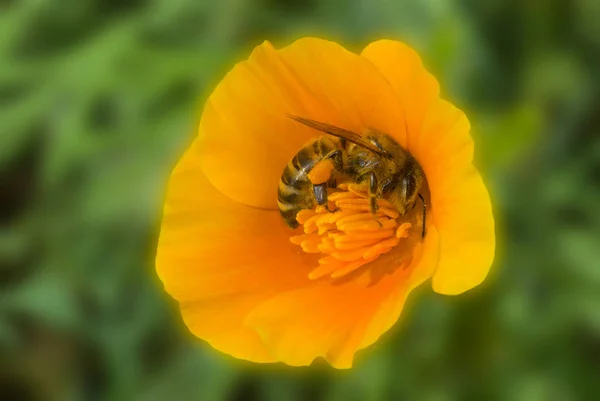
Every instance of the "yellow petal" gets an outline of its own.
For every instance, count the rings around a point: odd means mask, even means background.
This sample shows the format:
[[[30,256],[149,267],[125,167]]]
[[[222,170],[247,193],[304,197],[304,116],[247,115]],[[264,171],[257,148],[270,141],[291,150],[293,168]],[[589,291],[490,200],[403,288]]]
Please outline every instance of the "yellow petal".
[[[402,144],[407,143],[407,147],[410,151],[412,142],[418,134],[425,114],[429,106],[439,96],[439,85],[436,79],[425,69],[419,56],[414,50],[402,42],[390,40],[380,40],[370,44],[362,51],[361,56],[365,57],[374,65],[388,81],[394,89],[402,105],[402,112],[407,120],[408,130],[407,142],[399,142]]]
[[[179,301],[183,318],[192,333],[210,343],[216,349],[239,358],[260,362],[275,361],[264,346],[256,332],[243,324],[246,315],[258,305],[276,294],[311,283],[307,276],[317,263],[318,258],[299,252],[289,239],[290,232],[281,219],[278,212],[256,209],[236,203],[216,190],[207,180],[198,163],[194,144],[180,162],[172,174],[169,185],[156,257],[156,268],[167,292]]]
[[[430,108],[423,124],[418,151],[430,185],[433,221],[440,233],[441,241],[440,265],[433,279],[433,287],[435,291],[445,294],[458,294],[480,284],[487,275],[494,257],[495,243],[494,221],[489,194],[478,171],[471,163],[473,152],[473,143],[469,134],[470,125],[464,114],[448,102],[437,100]]]

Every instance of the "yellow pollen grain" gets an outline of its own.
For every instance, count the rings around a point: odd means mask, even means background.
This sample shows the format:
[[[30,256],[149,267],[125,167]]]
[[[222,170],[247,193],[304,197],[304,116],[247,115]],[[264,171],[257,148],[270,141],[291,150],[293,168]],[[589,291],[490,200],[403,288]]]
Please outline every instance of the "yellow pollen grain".
[[[365,194],[357,191],[358,187],[341,184],[337,189],[347,189],[343,191],[334,191],[328,194],[329,210],[323,206],[318,206],[311,210],[301,210],[295,218],[303,226],[304,234],[289,237],[292,243],[301,247],[304,252],[323,255],[318,259],[318,266],[309,273],[309,279],[315,280],[327,277],[334,279],[345,276],[361,268],[395,247],[403,239],[408,237],[411,224],[397,221],[400,215],[390,203],[383,199],[378,199],[379,211],[373,215],[370,210],[370,201]]]
[[[329,180],[332,171],[334,167],[333,163],[331,159],[325,159],[316,164],[311,170],[308,174],[309,180],[314,184],[321,184]]]

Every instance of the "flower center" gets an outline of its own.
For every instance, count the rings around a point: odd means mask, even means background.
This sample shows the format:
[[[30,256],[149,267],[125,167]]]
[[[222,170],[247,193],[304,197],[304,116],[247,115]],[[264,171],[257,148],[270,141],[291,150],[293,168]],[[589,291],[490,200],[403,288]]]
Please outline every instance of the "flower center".
[[[377,259],[382,255],[390,251],[409,236],[412,224],[404,220],[391,203],[383,199],[377,201],[379,208],[375,214],[371,213],[368,199],[366,194],[353,190],[352,185],[340,184],[336,191],[328,195],[328,208],[335,211],[331,212],[323,205],[310,210],[301,210],[295,218],[303,226],[304,234],[290,237],[291,242],[302,247],[303,251],[307,253],[324,254],[319,260],[319,266],[309,273],[309,278],[314,280],[327,276],[334,278],[342,277]]]

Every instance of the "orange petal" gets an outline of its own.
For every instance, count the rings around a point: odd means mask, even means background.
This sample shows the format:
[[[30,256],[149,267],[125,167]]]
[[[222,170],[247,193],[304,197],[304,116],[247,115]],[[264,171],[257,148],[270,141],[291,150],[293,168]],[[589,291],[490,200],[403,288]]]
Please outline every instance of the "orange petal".
[[[412,148],[412,142],[419,131],[425,114],[429,106],[439,95],[439,85],[436,79],[426,71],[419,56],[412,48],[401,42],[389,40],[380,40],[369,44],[360,54],[375,65],[393,87],[402,104],[402,108],[408,124],[408,135],[407,142],[399,142],[403,144],[408,143],[408,149]]]
[[[442,243],[441,248],[440,265],[433,279],[433,287],[435,291],[445,294],[458,294],[480,284],[485,278],[493,261],[495,248],[495,230],[490,198],[479,173],[471,163],[473,152],[473,143],[469,134],[470,125],[463,113],[449,103],[438,99],[430,108],[422,126],[422,147],[419,151],[431,191],[433,221],[439,231]]]
[[[286,292],[264,303],[249,315],[246,323],[256,328],[274,356],[287,364],[296,366],[309,365],[316,357],[323,357],[335,368],[347,368],[351,367],[355,352],[373,343],[396,322],[410,291],[430,277],[437,263],[439,242],[436,231],[433,226],[423,243],[423,247],[409,268],[395,270],[394,274],[384,274],[374,283],[356,280],[341,284],[333,282],[315,283],[311,286]],[[371,267],[364,274],[369,275]]]
[[[255,209],[235,203],[212,187],[202,172],[196,157],[194,144],[175,169],[170,180],[156,257],[156,268],[167,292],[179,301],[184,321],[191,331],[217,349],[239,358],[262,362],[275,361],[253,329],[245,326],[243,322],[249,312],[262,302],[279,293],[306,285],[311,282],[306,275],[317,265],[317,257],[298,252],[297,247],[289,239],[290,231],[282,222],[278,212]]]
[[[306,37],[281,50],[275,50],[268,41],[256,48],[248,60],[237,64],[218,86],[207,101],[200,126],[199,137],[201,141],[202,166],[210,182],[220,191],[234,200],[256,207],[276,209],[276,190],[280,176],[286,164],[308,139],[321,134],[288,118],[287,113],[303,116],[360,132],[370,127],[391,133],[405,142],[405,123],[401,114],[389,110],[401,110],[399,101],[391,86],[369,61],[332,42]]]

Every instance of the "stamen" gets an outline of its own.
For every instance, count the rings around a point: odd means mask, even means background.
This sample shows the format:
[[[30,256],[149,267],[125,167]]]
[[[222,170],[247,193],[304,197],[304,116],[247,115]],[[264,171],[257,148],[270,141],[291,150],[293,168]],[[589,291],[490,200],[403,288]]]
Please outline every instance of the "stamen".
[[[393,235],[394,235],[395,231],[393,230],[380,230],[382,231],[358,233],[353,233],[345,235],[340,235],[335,237],[334,240],[337,242],[350,242],[358,240],[375,239],[383,239],[388,238]]]
[[[351,214],[346,217],[344,217],[338,220],[338,225],[342,225],[347,223],[365,220],[371,220],[373,217],[371,213],[360,213],[356,214],[356,213],[352,211],[347,211]]]
[[[381,218],[374,220],[362,221],[347,223],[343,225],[338,225],[339,229],[349,234],[354,232],[367,231],[374,231],[378,230],[383,229],[393,228],[397,226],[397,221],[387,218]]]
[[[380,207],[379,210],[382,213],[392,219],[397,219],[400,215],[398,212],[390,208],[384,207]]]
[[[342,277],[356,270],[366,264],[376,259],[378,257],[377,256],[372,258],[355,261],[351,263],[346,264],[343,268],[338,269],[333,272],[332,271],[331,277],[334,278]]]
[[[343,208],[346,210],[361,211],[370,211],[370,206],[367,204],[363,205],[355,204],[346,204],[342,203],[341,206],[338,207]]]
[[[303,226],[304,234],[290,237],[292,243],[301,247],[304,252],[324,255],[319,260],[319,266],[310,272],[309,279],[314,280],[328,276],[334,279],[345,276],[357,270],[390,251],[404,239],[409,237],[410,223],[398,221],[400,215],[391,203],[382,199],[377,200],[379,208],[376,214],[371,213],[370,202],[366,194],[359,192],[356,187],[341,183],[337,190],[328,195],[329,211],[323,204],[311,210],[303,210],[298,213],[296,219]]]
[[[303,224],[301,225],[305,224],[308,219],[313,216],[317,214],[314,210],[307,209],[303,209],[305,210],[301,210],[296,216],[296,219],[298,223]]]
[[[345,265],[343,263],[333,264],[335,263],[331,263],[329,264],[325,264],[321,265],[309,273],[309,279],[314,280],[330,274]]]
[[[342,250],[350,250],[361,247],[374,244],[382,240],[378,239],[380,238],[377,238],[373,239],[360,241],[342,242],[334,242],[334,245],[335,249]]]
[[[346,199],[342,199],[335,201],[336,205],[352,205],[350,204],[359,205],[368,205],[369,203],[369,199],[365,198],[344,198]]]

